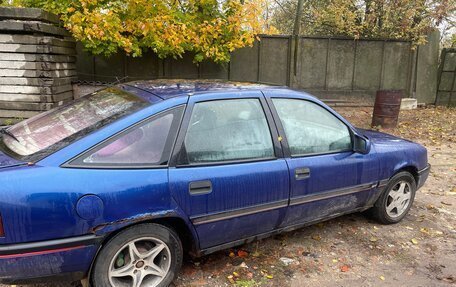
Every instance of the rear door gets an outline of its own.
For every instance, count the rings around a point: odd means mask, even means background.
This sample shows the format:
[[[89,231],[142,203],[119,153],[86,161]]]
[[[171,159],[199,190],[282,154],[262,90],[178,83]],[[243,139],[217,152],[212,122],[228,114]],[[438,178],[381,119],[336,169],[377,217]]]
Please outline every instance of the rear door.
[[[273,230],[281,223],[287,207],[289,195],[289,180],[287,164],[283,158],[277,133],[263,95],[258,91],[249,91],[241,94],[237,93],[218,95],[197,95],[190,98],[175,150],[169,173],[170,190],[173,197],[190,218],[198,234],[201,248],[204,249],[245,238]]]
[[[291,188],[290,205],[284,224],[289,225],[306,223],[342,214],[346,212],[362,208],[368,204],[377,185],[376,174],[378,163],[372,153],[366,155],[353,152],[352,131],[344,121],[324,106],[316,102],[306,99],[298,94],[283,94],[278,91],[270,91],[266,94],[271,97],[268,101],[275,116],[283,141],[285,156],[289,167]]]

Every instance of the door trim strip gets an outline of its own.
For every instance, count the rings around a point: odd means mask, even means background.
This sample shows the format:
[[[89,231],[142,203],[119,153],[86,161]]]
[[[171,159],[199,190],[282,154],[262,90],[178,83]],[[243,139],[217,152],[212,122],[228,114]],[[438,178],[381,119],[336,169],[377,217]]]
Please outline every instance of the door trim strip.
[[[332,190],[317,194],[300,196],[298,197],[294,197],[290,199],[290,206],[308,203],[321,200],[328,199],[335,197],[347,195],[363,191],[370,190],[376,187],[378,183],[367,183],[369,184],[364,184],[353,186],[347,188],[343,188],[337,189]]]
[[[198,215],[190,218],[194,225],[199,225],[233,218],[241,216],[244,216],[285,207],[307,203],[351,194],[372,189],[377,187],[377,182],[373,183],[363,184],[350,187],[331,190],[323,193],[312,195],[308,195],[291,198],[288,204],[288,199],[276,201],[271,203],[262,204],[254,206],[232,210],[214,213],[207,215]]]
[[[211,214],[207,215],[197,216],[191,217],[191,220],[194,225],[197,225],[209,223],[222,220],[230,219],[235,217],[249,215],[261,212],[268,211],[280,208],[287,207],[288,205],[288,199],[277,201],[270,203],[262,204],[250,207],[221,212]]]

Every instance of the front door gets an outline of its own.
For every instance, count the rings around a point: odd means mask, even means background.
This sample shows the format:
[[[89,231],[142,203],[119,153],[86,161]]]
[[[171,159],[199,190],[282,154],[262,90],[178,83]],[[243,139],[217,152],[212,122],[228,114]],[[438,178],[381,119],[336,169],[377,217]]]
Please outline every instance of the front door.
[[[270,97],[269,103],[276,118],[282,138],[290,173],[291,192],[289,209],[283,225],[290,225],[311,222],[337,215],[364,207],[372,196],[377,183],[375,179],[378,164],[372,153],[366,155],[353,152],[352,130],[344,121],[323,105],[298,97],[288,98],[276,92],[270,92]]]
[[[289,196],[289,180],[287,164],[282,156],[277,134],[264,98],[261,92],[243,92],[241,99],[237,94],[209,95],[199,95],[191,96],[176,146],[174,155],[175,167],[169,169],[170,190],[173,197],[190,218],[199,236],[200,248],[204,249],[241,239],[273,230],[280,224],[285,214]]]

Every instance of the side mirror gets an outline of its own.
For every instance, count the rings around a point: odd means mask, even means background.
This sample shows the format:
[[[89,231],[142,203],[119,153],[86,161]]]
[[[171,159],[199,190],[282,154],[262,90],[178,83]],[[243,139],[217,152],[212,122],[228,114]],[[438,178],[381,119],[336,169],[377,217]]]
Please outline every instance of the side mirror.
[[[370,150],[371,146],[370,141],[366,138],[360,135],[356,134],[355,133],[354,140],[354,151],[358,153],[364,154],[368,154]]]

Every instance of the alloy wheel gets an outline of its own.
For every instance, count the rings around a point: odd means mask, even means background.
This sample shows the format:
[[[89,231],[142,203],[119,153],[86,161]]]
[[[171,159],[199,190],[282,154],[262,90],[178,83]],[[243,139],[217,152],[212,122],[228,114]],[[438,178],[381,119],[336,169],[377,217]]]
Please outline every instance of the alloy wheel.
[[[122,247],[111,260],[108,273],[110,284],[114,287],[155,287],[159,285],[167,275],[171,265],[171,252],[167,245],[162,241],[153,237],[143,237],[129,242]]]
[[[406,211],[409,206],[411,202],[411,197],[412,195],[410,183],[406,181],[399,181],[389,191],[386,203],[386,211],[388,215],[392,218],[396,218],[401,216]]]

